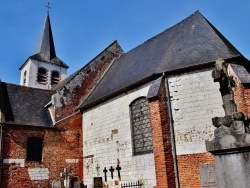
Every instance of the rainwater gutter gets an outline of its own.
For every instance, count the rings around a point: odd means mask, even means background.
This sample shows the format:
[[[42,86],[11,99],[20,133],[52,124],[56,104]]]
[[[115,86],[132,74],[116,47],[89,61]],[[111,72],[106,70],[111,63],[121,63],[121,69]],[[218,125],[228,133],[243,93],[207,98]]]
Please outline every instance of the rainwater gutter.
[[[180,188],[179,174],[178,165],[177,155],[176,148],[175,134],[174,129],[174,124],[172,110],[171,102],[170,97],[169,86],[168,82],[168,78],[163,71],[163,75],[165,79],[166,92],[167,102],[169,117],[170,121],[170,125],[171,141],[172,148],[173,160],[174,164],[175,178],[176,188]]]

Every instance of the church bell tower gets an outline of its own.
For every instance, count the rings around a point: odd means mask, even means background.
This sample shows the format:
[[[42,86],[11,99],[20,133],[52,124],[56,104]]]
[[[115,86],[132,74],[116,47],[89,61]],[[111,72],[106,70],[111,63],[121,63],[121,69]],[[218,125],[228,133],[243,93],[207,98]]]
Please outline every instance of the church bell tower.
[[[50,20],[49,11],[46,16],[44,24],[41,33],[37,46],[36,50],[34,55],[30,56],[20,68],[19,70],[21,71],[20,85],[37,88],[44,89],[50,89],[54,86],[61,81],[66,78],[68,66],[61,60],[57,57],[55,49]]]

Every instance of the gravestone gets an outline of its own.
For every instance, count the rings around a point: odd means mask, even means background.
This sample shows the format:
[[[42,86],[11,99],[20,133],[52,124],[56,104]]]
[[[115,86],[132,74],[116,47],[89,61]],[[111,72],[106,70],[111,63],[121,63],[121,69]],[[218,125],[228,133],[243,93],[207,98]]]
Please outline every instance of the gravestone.
[[[201,184],[201,188],[217,188],[216,179],[215,173],[214,164],[200,164],[199,168],[200,172]]]
[[[94,188],[102,188],[103,186],[102,177],[94,177]]]
[[[71,187],[74,188],[81,188],[81,183],[77,177],[73,177],[71,180]]]
[[[52,183],[52,188],[61,188],[61,182],[58,180],[54,180]]]

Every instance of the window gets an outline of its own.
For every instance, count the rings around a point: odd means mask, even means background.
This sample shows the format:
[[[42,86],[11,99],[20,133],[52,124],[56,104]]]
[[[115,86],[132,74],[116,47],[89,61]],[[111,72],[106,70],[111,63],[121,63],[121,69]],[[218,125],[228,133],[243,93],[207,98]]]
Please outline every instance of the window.
[[[26,77],[27,71],[25,71],[23,77],[23,85],[25,85],[26,81]]]
[[[28,137],[27,146],[27,159],[25,160],[30,161],[35,161],[40,162],[42,158],[42,139],[37,137],[30,137],[29,139]]]
[[[47,80],[47,70],[44,68],[39,68],[38,70],[38,74],[37,79],[38,83],[42,84],[46,84]]]
[[[130,105],[131,120],[132,132],[132,133],[133,155],[138,155],[142,154],[151,153],[153,152],[152,133],[150,121],[150,117],[148,103],[146,97],[142,97],[133,101]]]
[[[53,71],[51,74],[51,84],[52,86],[58,84],[59,82],[59,72]]]

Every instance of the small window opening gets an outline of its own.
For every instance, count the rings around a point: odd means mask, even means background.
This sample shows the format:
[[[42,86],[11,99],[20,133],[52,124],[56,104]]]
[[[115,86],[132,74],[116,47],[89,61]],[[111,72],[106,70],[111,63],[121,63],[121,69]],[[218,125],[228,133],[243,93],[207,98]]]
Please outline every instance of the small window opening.
[[[25,85],[26,81],[26,77],[27,71],[25,71],[23,77],[23,85]]]
[[[25,160],[30,161],[35,161],[40,162],[42,159],[42,139],[37,137],[30,137],[29,139],[28,137],[27,146],[27,159]]]
[[[42,68],[39,68],[38,73],[38,78],[37,79],[38,83],[45,84],[46,84],[47,80],[47,73],[46,69]]]
[[[51,85],[55,85],[59,83],[60,79],[59,78],[59,73],[54,71],[53,73],[52,71],[51,78]]]

